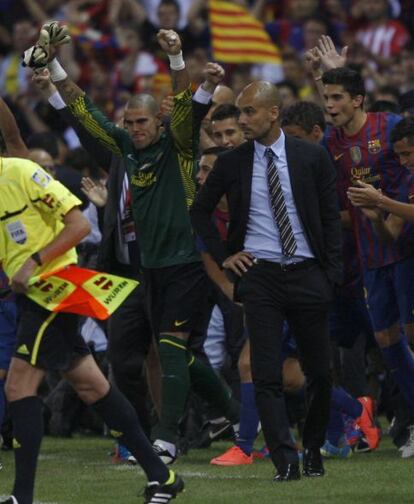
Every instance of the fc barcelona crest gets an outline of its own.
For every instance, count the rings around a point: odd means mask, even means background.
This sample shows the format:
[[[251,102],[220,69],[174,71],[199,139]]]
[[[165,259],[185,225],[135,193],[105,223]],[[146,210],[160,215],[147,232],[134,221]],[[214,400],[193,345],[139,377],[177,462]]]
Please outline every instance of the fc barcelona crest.
[[[379,139],[368,140],[368,150],[370,154],[376,154],[380,152],[381,150],[381,143]]]
[[[362,156],[361,150],[359,146],[354,146],[350,148],[350,155],[352,160],[355,165],[359,164],[361,162]]]

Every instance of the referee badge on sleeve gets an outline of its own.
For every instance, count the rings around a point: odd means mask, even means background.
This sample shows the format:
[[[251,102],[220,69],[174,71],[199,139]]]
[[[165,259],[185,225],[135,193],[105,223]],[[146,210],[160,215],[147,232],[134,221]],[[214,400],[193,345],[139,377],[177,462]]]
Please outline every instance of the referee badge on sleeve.
[[[39,169],[34,172],[34,173],[31,178],[36,184],[43,188],[47,187],[47,185],[51,182],[52,178],[51,176],[46,173],[43,169]]]
[[[27,233],[23,223],[19,220],[6,224],[6,228],[11,239],[16,243],[21,245],[25,243],[27,240]]]

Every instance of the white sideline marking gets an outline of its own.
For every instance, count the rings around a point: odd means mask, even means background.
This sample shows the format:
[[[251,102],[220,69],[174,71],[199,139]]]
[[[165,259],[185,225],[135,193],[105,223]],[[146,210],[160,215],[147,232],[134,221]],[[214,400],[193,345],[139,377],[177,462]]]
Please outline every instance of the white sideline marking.
[[[56,502],[47,502],[35,501],[34,504],[59,504]],[[9,495],[0,495],[0,499],[6,499],[11,496]]]
[[[228,480],[238,480],[261,479],[256,475],[237,475],[215,474],[211,474],[203,472],[181,471],[179,470],[177,471],[180,476],[192,478],[199,478],[215,480],[225,479]],[[134,470],[139,474],[143,474],[142,470],[136,466],[128,465],[114,465],[113,470],[122,472],[126,471],[130,471]]]

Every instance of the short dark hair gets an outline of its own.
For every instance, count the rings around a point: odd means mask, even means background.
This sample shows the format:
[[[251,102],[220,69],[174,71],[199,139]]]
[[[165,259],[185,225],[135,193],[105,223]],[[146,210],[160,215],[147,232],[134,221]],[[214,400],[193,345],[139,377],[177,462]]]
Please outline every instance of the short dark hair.
[[[359,95],[365,97],[366,93],[364,81],[360,73],[348,67],[341,67],[339,68],[331,69],[323,73],[322,78],[322,82],[325,86],[326,84],[337,85],[342,85],[345,91],[353,98]]]
[[[218,156],[218,155],[223,153],[229,150],[228,148],[220,146],[212,146],[214,147],[209,147],[203,150],[201,154],[201,156],[208,155],[214,155]]]
[[[165,5],[168,6],[174,6],[179,14],[181,11],[180,5],[178,1],[176,0],[161,0],[159,3],[158,8]]]
[[[388,112],[396,114],[400,114],[400,109],[399,105],[394,102],[387,100],[378,100],[373,103],[369,109],[369,112]]]
[[[398,88],[394,86],[390,85],[383,85],[377,89],[377,94],[387,94],[391,95],[395,97],[396,101],[398,101],[401,95],[401,94]]]
[[[222,104],[217,107],[213,113],[211,117],[211,121],[219,121],[231,118],[238,120],[240,116],[240,111],[238,107],[232,104]]]
[[[394,143],[403,139],[406,137],[410,145],[414,145],[414,118],[410,117],[402,120],[395,125],[391,132],[391,142]]]
[[[281,125],[282,127],[292,125],[301,126],[306,133],[310,133],[315,125],[318,125],[323,132],[326,127],[326,123],[323,110],[320,106],[314,103],[306,101],[302,101],[294,104],[282,110]]]

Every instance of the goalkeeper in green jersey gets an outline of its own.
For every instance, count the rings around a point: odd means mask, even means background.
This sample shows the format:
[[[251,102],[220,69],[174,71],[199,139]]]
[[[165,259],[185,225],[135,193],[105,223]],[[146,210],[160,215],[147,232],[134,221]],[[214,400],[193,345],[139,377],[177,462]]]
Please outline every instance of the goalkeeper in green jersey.
[[[201,120],[207,112],[212,93],[225,74],[219,65],[211,63],[207,66],[206,79],[193,98],[189,78],[182,55],[180,38],[173,30],[159,30],[158,41],[170,60],[174,102],[169,129],[163,125],[158,105],[154,98],[147,94],[134,95],[126,104],[124,115],[124,128],[119,127],[106,118],[78,86],[71,81],[56,58],[54,46],[64,41],[61,27],[51,24],[43,28],[38,44],[24,53],[25,63],[32,67],[48,68],[51,80],[57,91],[50,93],[49,102],[56,108],[68,106],[71,112],[104,148],[123,158],[127,169],[131,191],[133,215],[141,252],[141,263],[146,277],[153,330],[158,339],[162,374],[162,403],[160,419],[153,432],[154,448],[166,463],[172,463],[177,457],[176,447],[178,424],[183,414],[190,386],[232,423],[238,422],[238,405],[229,395],[211,368],[189,351],[188,342],[191,333],[199,327],[205,316],[206,276],[196,248],[188,211],[193,201],[196,188],[195,173]]]

